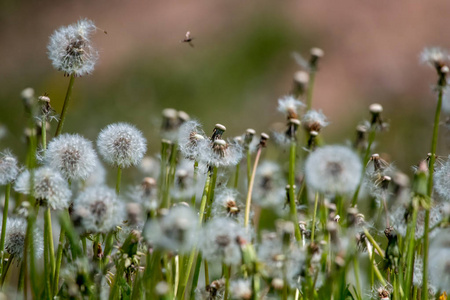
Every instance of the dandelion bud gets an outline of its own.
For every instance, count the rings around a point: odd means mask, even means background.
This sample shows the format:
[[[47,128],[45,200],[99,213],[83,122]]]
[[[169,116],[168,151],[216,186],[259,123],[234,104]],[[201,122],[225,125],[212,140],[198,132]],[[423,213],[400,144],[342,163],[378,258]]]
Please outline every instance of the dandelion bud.
[[[272,279],[271,283],[272,287],[276,290],[282,290],[284,286],[284,282],[283,279],[279,278],[276,278]]]
[[[268,134],[264,133],[261,133],[260,141],[259,146],[264,148],[265,147],[266,147],[267,142],[269,139],[270,138]]]
[[[364,149],[366,148],[367,140],[366,142],[367,132],[367,127],[364,125],[358,125],[356,128],[356,137],[355,141],[354,146],[356,149]]]
[[[33,111],[33,109],[36,103],[35,94],[35,92],[33,88],[30,87],[23,90],[22,89],[21,96],[25,110],[28,113],[32,113]]]
[[[418,195],[426,196],[427,195],[428,185],[428,166],[425,160],[424,160],[419,163],[419,164],[418,168],[414,176],[414,180],[412,185],[414,193]]]
[[[291,140],[296,138],[296,136],[297,130],[300,125],[300,121],[297,119],[292,118],[288,120],[288,127],[285,133],[286,136]]]
[[[65,75],[69,75],[82,76],[93,72],[98,57],[98,53],[92,46],[90,38],[91,34],[96,30],[96,27],[92,21],[85,19],[77,22],[66,27],[61,27],[51,35],[49,44],[47,46],[49,58],[52,62],[53,67],[59,71],[63,71]]]
[[[248,149],[251,142],[252,142],[253,138],[256,133],[254,129],[247,129],[244,137],[244,141],[245,149]]]
[[[6,151],[0,152],[0,185],[5,185],[15,180],[19,172],[18,162],[16,157],[11,154],[9,150],[4,150]]]
[[[181,125],[190,120],[190,115],[183,111],[178,111],[177,114],[178,119],[179,123],[179,125]]]
[[[89,177],[90,174],[95,171],[97,164],[97,156],[94,150],[93,150],[91,142],[76,134],[63,134],[51,140],[46,151],[44,159],[45,162],[48,166],[57,170],[67,179],[75,180],[79,179],[83,180]]]
[[[349,227],[351,227],[355,225],[356,221],[356,217],[358,213],[358,209],[355,207],[351,207],[347,209],[347,223]]]
[[[316,139],[319,133],[316,131],[310,131],[309,134],[309,136],[307,144],[307,149],[311,150],[315,150],[316,146]]]
[[[303,71],[299,71],[294,74],[294,93],[299,96],[303,96],[306,93],[309,81],[309,75],[307,72]]]
[[[226,131],[226,127],[225,126],[220,124],[216,124],[211,137],[211,140],[214,141],[222,138],[222,134]]]
[[[122,168],[138,165],[143,158],[146,151],[146,140],[138,129],[132,125],[125,123],[117,123],[109,125],[100,132],[97,141],[97,146],[100,153],[107,163]]]
[[[324,52],[322,49],[318,48],[311,48],[310,52],[311,56],[309,64],[311,69],[313,70],[317,70],[318,61],[324,56]]]

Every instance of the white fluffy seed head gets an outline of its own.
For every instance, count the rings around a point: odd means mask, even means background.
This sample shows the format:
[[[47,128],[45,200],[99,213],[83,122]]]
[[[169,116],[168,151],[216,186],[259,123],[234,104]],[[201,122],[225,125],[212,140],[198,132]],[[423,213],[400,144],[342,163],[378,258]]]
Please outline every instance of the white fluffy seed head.
[[[44,205],[47,205],[54,210],[60,210],[68,208],[72,193],[65,178],[56,170],[44,166],[35,170],[33,180],[33,191],[30,191],[30,172],[27,170],[20,174],[15,183],[14,189],[18,192],[25,194],[31,194]]]
[[[217,217],[227,217],[236,220],[239,224],[243,224],[244,219],[244,211],[242,202],[236,190],[227,188],[223,188],[225,189],[217,190],[217,195],[215,198],[213,205],[213,215]]]
[[[106,233],[112,230],[124,220],[126,211],[124,203],[120,201],[115,192],[115,191],[105,186],[99,186],[95,187],[91,187],[80,193],[74,201],[74,213],[83,229],[87,232]]]
[[[96,162],[98,159],[90,141],[77,134],[63,134],[50,141],[47,148],[44,159],[45,164],[54,169],[58,170],[66,179],[75,180],[84,180],[89,177],[96,167]]]
[[[168,213],[160,219],[152,221],[148,226],[145,237],[150,244],[159,248],[167,250],[178,251],[182,253],[186,253],[191,250],[192,247],[195,243],[197,230],[197,217],[195,212],[189,207],[179,205],[170,209]]]
[[[309,132],[314,131],[319,132],[322,128],[327,126],[329,123],[327,120],[326,116],[320,111],[312,110],[308,110],[302,118],[301,123],[303,125],[304,129],[308,131]]]
[[[247,300],[251,299],[252,295],[252,286],[250,280],[239,279],[238,280],[232,281],[230,284],[230,290],[232,298],[232,299],[241,300]]]
[[[23,258],[24,247],[27,225],[25,219],[19,218],[9,218],[6,228],[5,241],[5,251],[12,255],[20,260]],[[43,236],[41,232],[36,228],[35,228],[33,232],[34,254],[36,258],[41,258],[43,251]]]
[[[286,96],[278,100],[278,109],[281,113],[285,114],[288,119],[297,119],[298,117],[298,112],[299,108],[303,107],[306,105],[304,103],[298,100],[293,96],[289,95],[291,96]]]
[[[329,194],[347,194],[353,192],[356,188],[360,181],[362,168],[362,165],[358,155],[348,148],[343,146],[325,146],[311,153],[305,163],[305,171],[307,183],[311,188],[322,193]]]
[[[199,158],[200,162],[207,164],[206,165],[220,167],[234,166],[240,161],[243,155],[243,148],[240,144],[233,141],[231,142],[227,142],[221,139],[216,139],[212,144],[207,140],[206,140],[200,144],[200,154]]]
[[[248,240],[247,234],[244,228],[240,227],[236,222],[228,218],[217,218],[212,220],[203,228],[203,232],[200,236],[201,238],[200,245],[204,258],[208,260],[222,262],[228,265],[237,265],[241,264],[241,251],[240,246],[238,243],[238,239]]]
[[[203,131],[200,124],[194,120],[190,120],[181,125],[178,132],[178,142],[180,151],[185,158],[193,160],[198,160],[200,154],[200,150],[207,142]]]
[[[75,23],[58,29],[50,36],[50,40],[47,47],[48,51],[48,56],[51,61],[54,68],[67,74],[73,74],[77,76],[82,76],[93,72],[98,57],[98,53],[93,47],[90,38],[91,35],[97,28],[91,20],[83,19]]]
[[[450,232],[444,228],[443,230],[439,230],[439,232],[436,236],[431,242],[429,248],[429,263],[428,267],[429,275],[430,280],[435,287],[439,290],[446,290],[450,285]]]
[[[6,150],[0,153],[0,185],[5,185],[13,181],[17,176],[19,172],[18,162],[16,157],[14,155],[13,156],[9,150]]]
[[[441,48],[437,47],[429,47],[431,48],[426,48],[421,52],[420,57],[420,61],[429,65],[433,67],[439,67],[447,61],[449,60],[449,56],[447,51]]]
[[[144,156],[147,147],[146,140],[141,132],[133,125],[125,123],[117,123],[109,125],[100,132],[97,141],[97,145],[99,152],[107,163],[119,167],[124,168],[137,165],[140,163]]]
[[[444,200],[450,202],[450,156],[446,163],[442,166],[435,172],[434,185],[435,192],[441,196]]]

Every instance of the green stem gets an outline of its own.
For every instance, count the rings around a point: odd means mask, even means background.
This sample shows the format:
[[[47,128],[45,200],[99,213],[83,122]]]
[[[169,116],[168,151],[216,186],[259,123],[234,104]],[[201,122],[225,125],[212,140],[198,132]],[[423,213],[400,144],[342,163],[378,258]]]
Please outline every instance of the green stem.
[[[375,139],[376,134],[376,130],[375,128],[371,128],[369,135],[368,141],[368,145],[364,156],[363,162],[363,166],[361,174],[361,178],[356,190],[353,196],[352,201],[352,207],[355,207],[357,204],[358,197],[364,177],[367,164],[369,161],[371,151],[371,147]]]
[[[234,184],[233,186],[235,190],[237,190],[239,181],[239,176],[240,164],[239,162],[236,166],[235,171]]]
[[[293,222],[295,231],[295,235],[296,241],[300,243],[301,239],[301,234],[298,221],[297,210],[296,205],[294,188],[295,182],[295,170],[296,148],[296,141],[291,141],[290,151],[289,164],[289,175],[288,179],[289,187],[289,199],[290,213],[291,221]]]
[[[46,121],[46,117],[44,116],[42,117],[41,130],[41,137],[42,149],[44,150],[44,154],[45,154],[46,146],[46,125],[47,125]]]
[[[225,291],[224,298],[222,299],[226,300],[228,299],[229,291],[231,267],[226,265],[224,263],[222,267],[223,269],[225,280]]]
[[[63,227],[61,227],[60,232],[59,241],[58,245],[56,261],[55,270],[53,281],[53,296],[56,296],[58,291],[60,269],[62,260],[63,246],[65,238],[65,231]]]
[[[417,206],[413,204],[413,213],[412,220],[410,224],[411,228],[409,238],[409,242],[407,256],[406,287],[405,285],[406,289],[405,288],[406,294],[406,299],[411,299],[409,298],[411,290],[414,267],[413,269],[414,262],[415,238],[415,231],[417,219],[418,211]]]
[[[54,247],[53,236],[52,231],[51,212],[49,207],[47,207],[44,217],[44,222],[47,224],[46,233],[48,237],[47,241],[48,243],[49,249],[50,264],[51,268],[51,272],[50,274],[52,279],[53,275],[55,266]]]
[[[262,147],[259,147],[255,158],[255,162],[253,166],[253,169],[249,183],[247,196],[246,201],[245,212],[244,227],[248,228],[250,214],[251,204],[252,193],[254,182],[256,171],[260,157],[262,149]]]
[[[198,163],[196,160],[194,163],[194,164],[193,185],[195,186],[197,185],[198,175]],[[192,196],[191,201],[191,205],[194,210],[196,207],[196,194],[195,192]]]
[[[213,167],[213,171],[210,186],[208,192],[207,199],[206,216],[205,220],[209,220],[210,216],[211,216],[213,200],[214,200],[215,188],[217,179],[218,169],[217,167]]]
[[[190,292],[190,299],[193,299],[195,294],[195,290],[197,287],[200,271],[202,260],[202,255],[200,252],[197,257],[197,260],[195,269],[194,274],[192,280]]]
[[[1,231],[0,248],[0,253],[3,255],[5,240],[6,231],[7,221],[9,207],[9,203],[11,188],[11,183],[6,184],[5,195],[5,199],[3,211],[2,227]]]
[[[119,165],[117,172],[116,183],[116,194],[119,195],[120,191],[121,178],[122,174],[122,169]]]
[[[314,243],[315,225],[316,221],[317,206],[318,206],[319,193],[317,191],[315,195],[315,200],[313,216],[312,224],[311,229],[311,243]]]
[[[0,283],[0,290],[2,289],[4,282],[6,278],[7,273],[14,259],[14,255],[11,255],[8,259],[8,260],[5,267],[3,269],[3,273],[1,274]]]
[[[250,149],[247,149],[246,155],[247,165],[247,182],[248,186],[250,184],[251,176],[251,172],[252,168],[251,163],[251,154]]]
[[[71,97],[74,82],[75,78],[75,74],[73,72],[70,76],[70,78],[69,83],[64,102],[59,122],[56,130],[55,137],[59,135],[62,131],[62,130],[67,113],[67,111]]]
[[[356,288],[358,295],[358,299],[361,299],[362,292],[361,289],[360,277],[359,266],[358,256],[359,255],[355,254],[353,256],[353,263],[355,275],[356,283]]]
[[[440,118],[442,104],[443,92],[444,86],[438,85],[439,90],[438,95],[438,103],[437,103],[434,121],[433,134],[431,144],[431,155],[429,165],[429,173],[427,189],[427,196],[431,198],[433,189],[433,182],[434,168],[436,156],[437,143],[438,139],[438,134]],[[425,213],[424,236],[423,271],[423,284],[422,288],[424,292],[423,295],[423,299],[426,300],[428,299],[428,263],[429,241],[429,232],[430,210],[428,206]]]
[[[382,250],[378,244],[374,239],[370,233],[369,233],[367,229],[363,227],[363,230],[366,236],[370,242],[375,248],[380,256],[384,259],[385,257],[384,251]]]
[[[313,88],[314,86],[316,70],[311,70],[309,73],[309,82],[307,92],[307,111],[311,109],[312,105]]]

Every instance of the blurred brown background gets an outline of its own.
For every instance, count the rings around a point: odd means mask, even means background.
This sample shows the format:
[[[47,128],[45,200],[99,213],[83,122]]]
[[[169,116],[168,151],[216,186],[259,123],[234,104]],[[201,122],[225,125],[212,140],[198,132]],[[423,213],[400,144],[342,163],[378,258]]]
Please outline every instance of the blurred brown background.
[[[108,31],[107,35],[97,32],[93,40],[100,53],[98,65],[92,75],[76,79],[72,103],[64,131],[81,133],[93,141],[101,128],[110,123],[124,121],[136,124],[149,139],[149,154],[158,151],[157,130],[162,109],[168,107],[184,110],[201,121],[208,132],[218,121],[228,127],[227,137],[241,134],[247,127],[254,127],[258,132],[267,130],[272,122],[284,119],[276,111],[277,99],[291,91],[293,73],[299,69],[291,55],[292,50],[308,56],[309,48],[316,46],[326,51],[316,81],[313,104],[327,115],[332,124],[322,132],[328,143],[342,143],[354,137],[354,126],[369,115],[366,107],[375,101],[385,106],[384,116],[391,122],[391,130],[381,135],[377,151],[390,154],[390,159],[406,171],[429,151],[435,102],[432,86],[436,79],[433,70],[419,63],[418,57],[424,46],[440,46],[450,49],[450,2],[446,0],[420,1],[319,0],[309,1],[233,1],[229,0],[167,1],[35,1],[1,0],[0,8],[0,122],[8,127],[8,135],[0,141],[0,148],[13,148],[16,153],[23,155],[21,134],[26,124],[19,92],[26,87],[33,87],[37,94],[49,93],[56,111],[60,111],[68,81],[61,72],[53,70],[46,53],[48,38],[56,28],[84,18],[92,19],[97,26]],[[439,154],[448,155],[448,132],[442,127]],[[194,48],[180,42],[188,30],[192,32]]]

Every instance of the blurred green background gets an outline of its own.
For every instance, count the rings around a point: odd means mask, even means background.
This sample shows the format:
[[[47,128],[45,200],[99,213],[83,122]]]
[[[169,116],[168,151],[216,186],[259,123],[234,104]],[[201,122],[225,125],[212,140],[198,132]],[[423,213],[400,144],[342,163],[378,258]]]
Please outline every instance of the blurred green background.
[[[331,123],[322,133],[328,143],[343,143],[354,138],[354,128],[361,120],[369,118],[368,105],[376,101],[384,106],[384,117],[390,121],[391,131],[380,135],[376,150],[409,174],[411,166],[427,155],[430,143],[435,101],[432,85],[436,79],[432,69],[419,64],[418,55],[425,46],[440,46],[450,48],[449,25],[450,1],[440,0],[431,3],[404,1],[361,1],[353,0],[331,1],[320,0],[312,1],[171,1],[4,1],[0,5],[0,123],[8,127],[8,133],[0,142],[0,149],[11,148],[20,156],[24,156],[24,140],[22,135],[26,120],[19,93],[26,87],[33,87],[38,95],[48,93],[56,110],[60,112],[68,80],[61,72],[53,70],[46,54],[47,39],[55,29],[85,17],[93,20],[97,26],[108,31],[107,36],[98,30],[93,40],[100,53],[98,65],[92,75],[76,79],[72,101],[64,131],[77,132],[93,140],[105,125],[120,121],[133,123],[144,132],[149,141],[149,155],[159,151],[158,131],[161,110],[168,107],[184,110],[204,124],[204,130],[208,133],[216,122],[227,125],[227,137],[238,135],[251,126],[259,132],[267,130],[273,122],[284,120],[276,111],[277,99],[291,91],[293,73],[299,69],[291,55],[294,50],[308,57],[310,48],[318,46],[326,52],[316,79],[313,107],[324,111]],[[443,126],[438,154],[449,155],[449,136],[448,129]],[[192,33],[194,48],[180,42],[188,30]]]

